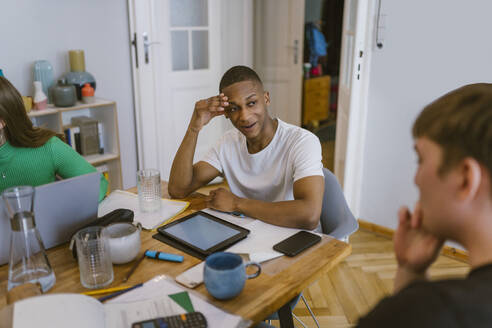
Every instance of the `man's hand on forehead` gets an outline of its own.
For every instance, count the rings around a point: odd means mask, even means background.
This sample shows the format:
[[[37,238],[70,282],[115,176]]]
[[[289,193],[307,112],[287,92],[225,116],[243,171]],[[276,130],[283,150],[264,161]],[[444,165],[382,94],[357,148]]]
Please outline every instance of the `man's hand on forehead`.
[[[213,118],[220,115],[224,115],[226,106],[229,106],[228,97],[221,93],[222,94],[205,99],[200,100],[196,102],[194,112],[190,123],[190,127],[193,131],[197,132]]]

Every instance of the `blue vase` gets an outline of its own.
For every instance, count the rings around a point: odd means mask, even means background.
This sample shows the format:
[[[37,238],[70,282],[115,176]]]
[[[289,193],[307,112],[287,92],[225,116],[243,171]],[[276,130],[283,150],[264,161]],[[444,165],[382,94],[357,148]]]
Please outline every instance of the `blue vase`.
[[[48,98],[48,102],[52,104],[52,97],[50,93],[49,94],[49,90],[54,84],[54,74],[52,65],[46,60],[39,60],[34,63],[33,71],[34,75],[34,81],[40,81],[42,85],[42,89],[45,94]]]

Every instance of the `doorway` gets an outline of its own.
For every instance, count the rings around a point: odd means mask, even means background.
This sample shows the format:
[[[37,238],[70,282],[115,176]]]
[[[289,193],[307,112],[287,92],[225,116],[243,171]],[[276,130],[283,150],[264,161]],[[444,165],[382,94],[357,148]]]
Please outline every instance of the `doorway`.
[[[338,83],[339,79],[342,36],[343,13],[344,5],[343,1],[317,0],[306,0],[305,5],[304,33],[303,98],[302,124],[304,128],[310,130],[319,137],[322,147],[323,166],[334,172],[335,166],[335,144],[337,111]]]
[[[372,18],[377,0],[362,1],[356,0],[306,0],[305,62],[310,64],[305,67],[303,95],[303,122],[306,128],[311,129],[321,139],[323,155],[323,164],[334,172],[343,188],[346,199],[354,215],[358,216],[360,199],[360,187],[362,174],[367,105],[367,94],[369,79],[369,66],[373,33]],[[326,47],[324,53],[319,47]]]

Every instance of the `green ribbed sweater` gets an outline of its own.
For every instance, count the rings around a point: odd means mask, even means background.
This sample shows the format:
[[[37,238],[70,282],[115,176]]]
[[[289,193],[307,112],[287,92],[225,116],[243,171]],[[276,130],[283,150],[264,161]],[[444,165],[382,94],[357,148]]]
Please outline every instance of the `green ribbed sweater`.
[[[36,148],[13,147],[8,141],[0,147],[0,192],[10,187],[24,185],[38,186],[49,183],[54,182],[56,174],[65,179],[97,171],[96,169],[71,147],[57,137],[51,137],[43,146]],[[108,182],[101,174],[99,200],[100,201],[104,198],[108,186]]]

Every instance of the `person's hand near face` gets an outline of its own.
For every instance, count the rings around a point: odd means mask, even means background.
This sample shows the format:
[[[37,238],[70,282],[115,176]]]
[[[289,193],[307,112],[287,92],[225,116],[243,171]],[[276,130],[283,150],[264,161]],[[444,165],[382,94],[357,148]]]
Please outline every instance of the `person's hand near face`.
[[[395,292],[400,290],[413,280],[420,279],[425,279],[426,271],[436,259],[442,246],[444,241],[433,234],[423,229],[422,224],[423,213],[418,202],[412,214],[407,207],[401,207],[398,214],[399,218],[399,225],[393,237],[395,254],[398,264],[398,272],[395,281]]]
[[[193,131],[198,132],[207,124],[209,123],[211,119],[217,116],[224,115],[224,108],[229,105],[227,97],[222,93],[220,95],[197,101],[196,103],[190,124],[190,127]]]

